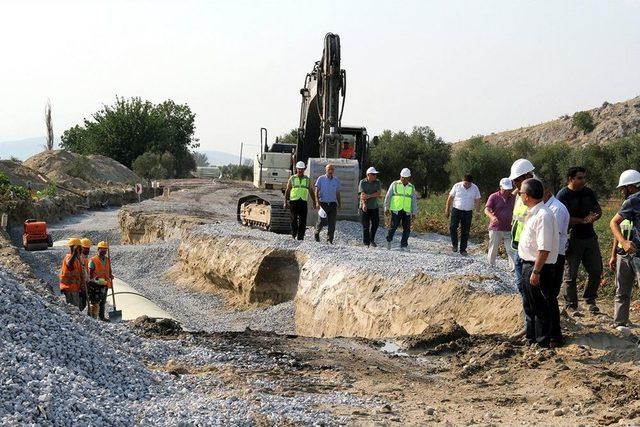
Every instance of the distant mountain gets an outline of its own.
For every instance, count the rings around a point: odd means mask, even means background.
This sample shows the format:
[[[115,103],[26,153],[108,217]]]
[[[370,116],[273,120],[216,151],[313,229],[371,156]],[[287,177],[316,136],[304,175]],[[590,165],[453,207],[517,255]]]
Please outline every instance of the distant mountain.
[[[590,132],[585,132],[577,128],[573,123],[572,116],[566,115],[554,120],[536,125],[492,134],[484,136],[484,140],[494,144],[510,145],[519,140],[527,139],[535,144],[544,144],[556,142],[566,142],[573,145],[596,144],[601,144],[611,140],[640,133],[640,96],[626,101],[615,103],[604,102],[600,107],[587,110],[593,121],[594,129]]]
[[[231,164],[237,164],[239,161],[239,154],[232,154],[220,151],[214,150],[197,150],[207,155],[208,160],[211,166],[221,166]],[[243,155],[243,163],[247,156]]]
[[[21,160],[25,160],[33,155],[34,155],[43,151],[46,144],[46,140],[44,136],[42,137],[36,137],[17,140],[0,141],[0,159],[9,159],[13,156]],[[60,142],[59,138],[54,138],[54,149],[59,147]]]

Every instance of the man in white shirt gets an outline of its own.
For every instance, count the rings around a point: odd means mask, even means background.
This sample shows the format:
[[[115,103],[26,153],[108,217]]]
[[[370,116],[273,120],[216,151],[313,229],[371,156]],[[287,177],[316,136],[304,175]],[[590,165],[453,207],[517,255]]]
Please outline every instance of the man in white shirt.
[[[523,304],[526,315],[526,338],[530,344],[537,344],[543,347],[549,347],[551,343],[552,312],[558,308],[553,308],[553,289],[556,276],[555,264],[558,256],[559,242],[559,231],[557,222],[553,213],[543,202],[544,192],[543,184],[539,180],[532,178],[524,181],[521,187],[520,194],[522,201],[528,208],[524,228],[520,237],[518,252],[523,264],[523,275],[522,279],[523,293]]]
[[[448,217],[451,213],[450,224],[450,234],[453,252],[460,250],[460,255],[467,255],[467,244],[472,221],[473,211],[474,209],[479,212],[481,195],[477,186],[472,182],[474,178],[469,174],[465,174],[463,181],[456,183],[452,188],[446,203],[445,214]],[[458,249],[458,229],[460,227],[460,246]]]
[[[544,199],[545,205],[551,210],[555,217],[558,226],[559,238],[558,258],[555,267],[555,275],[552,295],[554,298],[552,302],[552,320],[551,343],[555,346],[560,346],[563,341],[560,324],[560,314],[557,299],[561,289],[565,263],[565,256],[568,238],[568,230],[570,218],[570,213],[564,204],[554,197],[554,190],[548,181],[543,182],[545,188]]]

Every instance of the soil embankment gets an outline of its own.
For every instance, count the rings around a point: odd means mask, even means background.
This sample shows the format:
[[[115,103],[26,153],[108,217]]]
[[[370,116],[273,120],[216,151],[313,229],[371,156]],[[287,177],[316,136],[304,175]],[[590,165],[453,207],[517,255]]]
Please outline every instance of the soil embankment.
[[[336,245],[317,244],[311,241],[297,242],[286,236],[241,227],[234,222],[233,211],[237,189],[228,185],[217,184],[209,187],[205,198],[216,199],[218,203],[210,205],[201,199],[197,202],[189,190],[175,193],[167,201],[159,198],[123,208],[118,216],[124,242],[132,243],[177,238],[181,239],[178,251],[178,262],[170,277],[192,289],[224,295],[229,302],[240,307],[273,305],[293,301],[295,309],[295,332],[300,335],[331,337],[335,336],[386,337],[419,334],[429,325],[453,318],[471,333],[510,333],[519,327],[521,304],[511,288],[509,275],[505,271],[490,269],[481,257],[462,257],[448,254],[446,242],[434,235],[416,235],[412,240],[412,253],[408,254],[394,250],[364,248],[359,243],[359,225],[347,222],[339,223]]]

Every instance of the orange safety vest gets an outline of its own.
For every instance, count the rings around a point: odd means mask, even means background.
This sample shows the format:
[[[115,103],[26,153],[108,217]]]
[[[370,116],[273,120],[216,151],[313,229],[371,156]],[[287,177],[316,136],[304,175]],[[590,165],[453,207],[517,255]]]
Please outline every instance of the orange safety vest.
[[[64,257],[59,277],[60,281],[60,290],[62,291],[79,292],[82,284],[82,265],[80,259],[75,259],[73,263],[73,269],[69,269],[67,265],[73,255],[69,253]]]
[[[105,257],[106,263],[103,265],[99,255],[97,255],[91,258],[94,265],[93,278],[101,279],[101,278],[105,280],[107,284],[107,288],[112,288],[111,269],[110,259],[107,257]]]

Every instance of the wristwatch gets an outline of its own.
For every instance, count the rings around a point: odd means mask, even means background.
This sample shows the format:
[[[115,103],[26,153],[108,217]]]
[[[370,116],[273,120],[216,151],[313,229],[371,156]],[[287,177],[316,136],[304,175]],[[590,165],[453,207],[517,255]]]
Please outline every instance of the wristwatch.
[[[540,275],[541,272],[538,270],[533,270],[532,273],[536,275]]]

